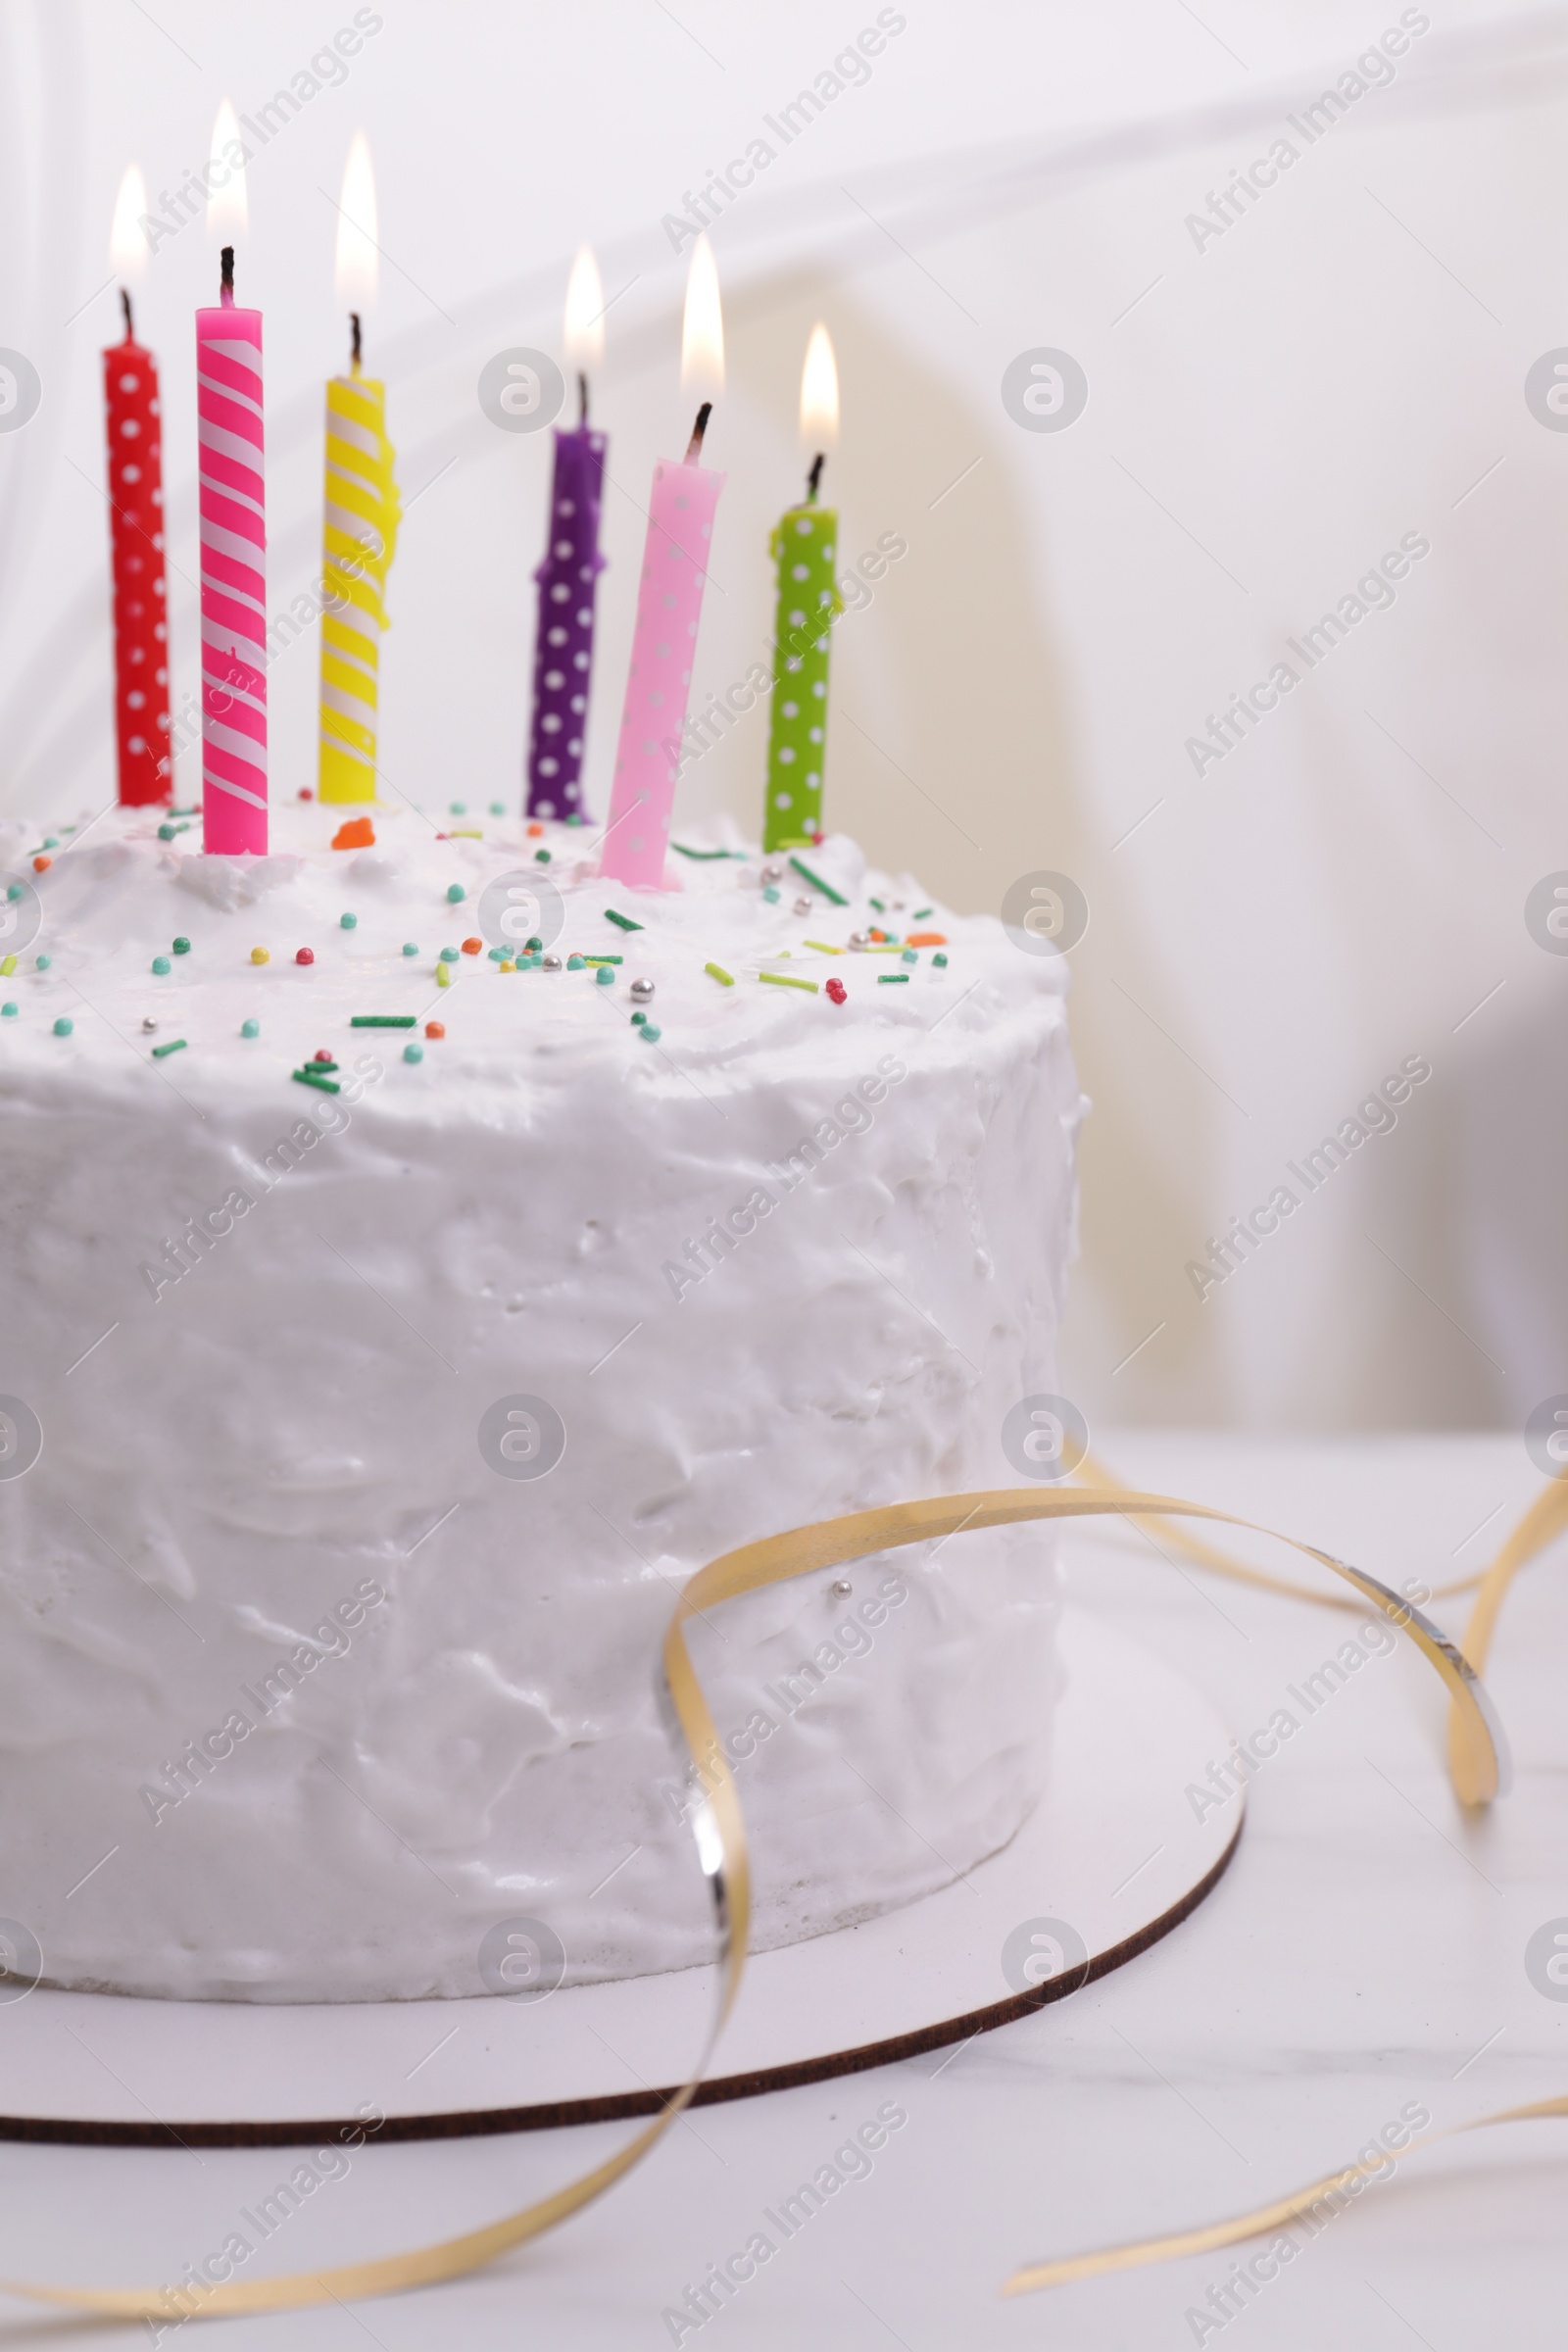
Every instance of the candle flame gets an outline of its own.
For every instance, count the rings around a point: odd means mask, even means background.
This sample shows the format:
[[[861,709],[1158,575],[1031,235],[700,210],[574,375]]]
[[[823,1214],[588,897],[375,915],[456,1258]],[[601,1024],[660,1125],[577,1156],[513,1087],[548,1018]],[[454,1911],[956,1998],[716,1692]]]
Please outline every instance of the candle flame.
[[[603,360],[605,339],[604,317],[605,306],[602,281],[593,251],[586,245],[578,249],[572,265],[565,297],[564,324],[564,343],[568,365],[582,371],[596,368]]]
[[[335,278],[336,297],[340,307],[368,310],[377,292],[378,264],[376,200],[369,148],[366,134],[361,130],[355,132],[345,165],[337,228]]]
[[[146,233],[140,224],[148,210],[144,180],[139,167],[133,163],[126,168],[119,189],[113,220],[110,243],[110,267],[122,280],[139,282],[145,271],[149,249]]]
[[[721,306],[717,273],[710,242],[705,232],[692,251],[686,289],[682,340],[681,383],[683,391],[712,400],[724,391],[724,356]]]
[[[811,450],[831,449],[836,443],[839,425],[839,391],[834,351],[825,326],[818,322],[812,329],[804,363],[800,403],[800,433],[803,447]]]
[[[225,96],[220,105],[214,125],[207,175],[209,198],[207,212],[209,243],[220,247],[244,238],[248,232],[248,210],[245,168],[246,151],[232,105]]]

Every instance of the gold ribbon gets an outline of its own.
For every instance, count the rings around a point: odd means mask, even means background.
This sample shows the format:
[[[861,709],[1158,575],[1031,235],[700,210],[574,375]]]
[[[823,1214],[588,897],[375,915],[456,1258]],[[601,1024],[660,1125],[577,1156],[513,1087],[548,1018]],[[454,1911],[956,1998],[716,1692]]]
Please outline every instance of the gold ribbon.
[[[480,2229],[408,2252],[328,2270],[189,2287],[97,2289],[0,2279],[0,2292],[111,2318],[164,2320],[236,2316],[390,2294],[462,2277],[550,2230],[603,2194],[654,2146],[697,2094],[721,2027],[733,2007],[743,1977],[750,1922],[750,1876],[746,1831],[735,1781],[687,1648],[683,1629],[690,1618],[734,1597],[889,1549],[941,1541],[972,1529],[1080,1517],[1207,1521],[1261,1535],[1273,1532],[1219,1509],[1104,1484],[1085,1490],[1001,1490],[883,1506],[784,1533],[732,1550],[694,1574],[683,1588],[663,1642],[664,1670],[676,1716],[706,1792],[694,1818],[699,1860],[710,1886],[719,1942],[719,1999],[698,2066],[663,2110],[619,2152],[550,2196]],[[1488,1803],[1504,1786],[1507,1751],[1471,1661],[1420,1611],[1374,1578],[1310,1544],[1275,1537],[1346,1582],[1413,1641],[1450,1691],[1450,1763],[1456,1788],[1466,1803]],[[1252,2233],[1297,2200],[1213,2230],[1031,2268],[1008,2281],[1008,2291],[1219,2244]],[[1568,1486],[1542,1497],[1486,1576],[1474,1622],[1489,1636],[1509,1578],[1568,1517]],[[1254,1582],[1273,1583],[1181,1532],[1182,1546],[1205,1564]],[[1509,2114],[1568,2113],[1568,2099]]]

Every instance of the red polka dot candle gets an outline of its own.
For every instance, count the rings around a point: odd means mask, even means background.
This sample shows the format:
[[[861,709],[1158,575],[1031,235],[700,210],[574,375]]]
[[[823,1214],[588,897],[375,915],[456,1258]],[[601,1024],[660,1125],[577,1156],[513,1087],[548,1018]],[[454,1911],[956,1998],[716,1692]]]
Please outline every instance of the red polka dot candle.
[[[265,580],[266,531],[261,312],[234,305],[233,248],[223,247],[220,305],[197,311],[199,487],[201,596],[204,850],[210,854],[266,854],[268,847],[267,708]]]
[[[161,406],[158,370],[151,351],[135,340],[129,296],[122,293],[125,336],[103,352],[113,594],[118,796],[121,805],[162,804],[172,798],[166,581],[161,456]]]

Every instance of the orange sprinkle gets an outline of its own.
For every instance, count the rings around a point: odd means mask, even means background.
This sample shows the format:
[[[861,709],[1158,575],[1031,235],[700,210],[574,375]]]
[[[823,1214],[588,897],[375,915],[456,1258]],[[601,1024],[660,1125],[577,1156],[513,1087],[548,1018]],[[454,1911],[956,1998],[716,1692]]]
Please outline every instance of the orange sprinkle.
[[[871,927],[868,932],[869,939],[874,942],[886,942],[889,936],[886,932],[875,927]]]
[[[934,931],[920,931],[908,934],[904,944],[913,948],[945,946],[949,943],[945,935]]]
[[[429,1020],[425,1025],[424,1034],[427,1039],[439,1039],[444,1038],[446,1034],[444,1024],[438,1020]]]
[[[373,846],[375,841],[372,823],[368,817],[362,816],[345,821],[335,833],[331,845],[334,850]]]
[[[462,952],[467,955],[476,956],[481,952],[483,945],[482,939],[478,937],[470,937],[462,941]]]
[[[537,838],[543,836],[544,828],[542,824],[536,821],[528,823],[526,835],[530,838]]]
[[[39,854],[32,858],[33,869],[41,873],[52,865],[52,859],[46,855]]]

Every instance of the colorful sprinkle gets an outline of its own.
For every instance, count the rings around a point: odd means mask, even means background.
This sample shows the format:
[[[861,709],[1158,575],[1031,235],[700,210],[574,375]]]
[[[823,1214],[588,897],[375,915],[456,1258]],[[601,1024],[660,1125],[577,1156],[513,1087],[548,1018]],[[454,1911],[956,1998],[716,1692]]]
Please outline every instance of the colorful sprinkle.
[[[819,952],[837,956],[846,952],[842,948],[823,942],[808,939],[802,942],[805,946]]]
[[[314,964],[314,951],[308,947],[303,947],[296,952],[295,960],[297,964],[302,965]]]
[[[188,937],[179,934],[173,939],[172,946],[173,955],[181,955],[188,954],[191,949],[191,943]]]
[[[542,837],[544,829],[542,823],[535,821],[530,821],[527,827],[527,837],[536,839]]]
[[[460,802],[454,802],[449,805],[449,812],[455,814],[466,814],[466,804]]]
[[[658,1042],[662,1035],[660,1027],[650,1022],[645,1021],[640,1030],[640,1035],[644,1042],[654,1043]]]
[[[313,1058],[316,1065],[323,1065],[328,1069],[334,1069],[338,1066],[332,1052],[328,1049],[318,1049]]]
[[[462,941],[462,952],[466,955],[477,956],[481,951],[484,943],[480,937],[471,936]]]
[[[489,806],[489,813],[496,816],[503,816],[506,812],[505,804],[499,801],[494,801]]]
[[[535,862],[548,863],[552,861],[552,852],[542,847],[535,851]]]
[[[438,1020],[430,1020],[425,1023],[424,1034],[427,1039],[436,1040],[444,1038],[446,1034],[444,1024]]]
[[[907,984],[908,975],[906,971],[897,973],[884,973],[877,975],[878,984]]]
[[[932,956],[933,965],[940,968],[945,968],[950,960],[945,953],[938,952]]]
[[[51,850],[59,846],[58,837],[46,836],[42,844],[43,850]]]
[[[643,929],[641,924],[612,908],[605,909],[607,918],[627,933]]]
[[[781,895],[778,889],[772,885],[765,885],[762,890],[760,895],[765,902],[772,904],[778,903]]]
[[[63,1015],[57,1018],[53,1024],[54,1034],[58,1037],[69,1037],[74,1031],[74,1022],[71,1016]],[[169,1049],[160,1049],[154,1051],[166,1051]]]
[[[447,887],[446,896],[449,904],[457,905],[463,902],[466,895],[466,888],[463,884],[455,882]]]
[[[632,1026],[637,1026],[645,1024],[648,1016],[643,1010],[633,1011],[630,1017]]]
[[[152,959],[151,970],[156,975],[162,976],[170,973],[172,966],[170,958],[160,955]]]
[[[907,965],[918,964],[918,954],[914,949],[906,947],[903,950],[901,960]]]
[[[483,840],[482,828],[453,828],[446,837],[451,839],[466,838]]]
[[[443,963],[451,964],[458,961],[460,953],[457,948],[448,946],[440,950],[439,960]]]
[[[672,843],[668,846],[679,854],[695,860],[709,860],[744,858],[745,853],[726,849],[701,850]]]
[[[40,954],[35,959],[35,968],[41,971],[51,968],[52,958],[48,954]]]
[[[847,990],[843,982],[835,977],[830,979],[825,983],[826,993],[831,1001],[836,1004],[843,1004],[847,998]]]
[[[946,935],[934,931],[921,933],[911,931],[906,938],[906,945],[913,948],[928,947],[942,947],[948,944]]]
[[[374,846],[375,837],[371,821],[368,817],[362,816],[345,821],[333,835],[331,847],[336,850]]]
[[[310,1067],[294,1070],[291,1075],[294,1080],[321,1091],[341,1092],[340,1083],[332,1078],[318,1074]],[[161,1052],[169,1049],[157,1049]]]
[[[818,984],[811,980],[763,970],[759,976],[761,982],[806,990],[814,993],[818,993]]]
[[[6,1001],[0,1007],[0,1017],[11,1018],[18,1016],[19,1006],[15,1001]]]
[[[10,954],[0,960],[0,975],[9,976],[16,971],[18,958],[15,954]]]
[[[934,909],[930,906],[914,910],[913,920],[918,921],[931,915]]]
[[[163,1058],[175,1052],[186,1048],[187,1042],[183,1038],[167,1042],[152,1049],[153,1058]]]
[[[179,833],[191,828],[188,823],[175,823],[165,821],[158,826],[158,838],[166,842],[171,841]]]
[[[345,930],[351,930],[357,927],[357,914],[352,911],[345,911],[339,917],[340,927]]]
[[[260,1022],[254,1018],[247,1018],[241,1025],[240,1033],[243,1038],[252,1039],[258,1036],[260,1032]]]
[[[731,987],[735,985],[733,976],[716,962],[710,961],[704,965],[705,972],[726,987]]]
[[[52,860],[47,855],[35,855],[32,860],[33,869],[40,873],[48,869],[52,865]]]
[[[618,966],[624,961],[620,955],[610,955],[588,954],[583,960],[590,966],[606,965]]]
[[[595,974],[596,982],[601,985],[610,985],[613,983],[615,976],[614,968],[611,963],[605,962],[598,966]]]
[[[498,968],[502,973],[514,971],[518,967],[514,959],[504,958],[499,962]]]
[[[416,943],[411,942],[405,942],[402,948],[402,953],[405,957],[416,956],[418,952]]]
[[[822,894],[833,904],[842,906],[850,904],[847,899],[818,875],[797,856],[791,855],[789,862],[796,872]]]
[[[411,1041],[405,1045],[403,1052],[403,1058],[406,1063],[417,1063],[423,1059],[423,1047],[416,1042]]]
[[[250,953],[250,959],[254,965],[263,965],[270,961],[270,951],[265,947],[254,947]]]
[[[500,963],[508,957],[508,951],[503,947],[492,947],[488,952],[488,959]]]
[[[436,979],[438,986],[449,987],[452,983],[451,967],[443,961],[436,966]]]
[[[386,1027],[390,1028],[411,1027],[416,1026],[416,1015],[362,1015],[351,1017],[351,1027]]]
[[[567,957],[566,970],[579,970],[585,967],[585,958],[579,954],[572,954]]]
[[[7,894],[8,902],[14,903],[20,900],[24,896],[26,888],[24,884],[13,882],[8,887]]]

